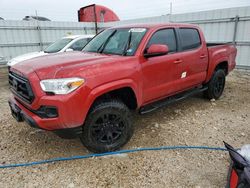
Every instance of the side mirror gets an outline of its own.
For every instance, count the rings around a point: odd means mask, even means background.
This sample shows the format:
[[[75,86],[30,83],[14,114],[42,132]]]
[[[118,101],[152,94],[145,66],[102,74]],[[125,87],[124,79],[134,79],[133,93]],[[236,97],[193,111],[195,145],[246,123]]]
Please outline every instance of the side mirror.
[[[167,45],[157,44],[152,44],[146,51],[144,54],[144,57],[148,58],[151,57],[166,55],[169,51],[169,49]]]
[[[64,51],[66,52],[70,52],[75,51],[73,49],[69,48]]]

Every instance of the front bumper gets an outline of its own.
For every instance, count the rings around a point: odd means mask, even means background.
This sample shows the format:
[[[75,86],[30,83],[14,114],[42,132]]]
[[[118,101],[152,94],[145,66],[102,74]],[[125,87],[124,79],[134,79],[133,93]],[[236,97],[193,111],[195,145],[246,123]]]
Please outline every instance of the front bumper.
[[[49,118],[45,119],[41,118],[39,118],[39,116],[33,112],[30,111],[20,104],[16,99],[12,98],[9,100],[9,104],[12,116],[18,121],[16,122],[22,122],[24,121],[29,125],[34,128],[48,130],[50,129],[46,129],[45,126],[48,127],[48,121],[50,125],[58,123],[57,118],[52,118],[54,119]],[[71,128],[67,128],[51,130],[49,131],[53,131],[56,134],[62,138],[69,139],[78,137],[81,133],[82,135],[82,126],[78,126],[78,127]]]
[[[16,122],[20,122],[24,121],[27,122],[30,126],[35,128],[39,128],[37,124],[33,118],[29,116],[23,111],[14,103],[10,101],[9,100],[9,104],[12,116],[18,121]]]
[[[59,128],[58,125],[60,125],[60,121],[58,117],[54,118],[45,118],[39,117],[33,110],[33,112],[26,107],[13,97],[12,96],[9,100],[9,104],[11,111],[13,117],[19,122],[25,121],[31,126],[37,128],[48,130],[53,130]]]
[[[40,90],[36,84],[32,82],[33,86],[34,93],[36,93],[34,101],[32,104],[24,103],[18,96],[12,95],[9,100],[11,106],[16,106],[20,109],[22,113],[26,114],[26,116],[30,117],[35,121],[39,128],[54,131],[54,130],[67,129],[75,128],[83,125],[86,116],[91,102],[90,100],[86,100],[89,93],[86,89],[80,88],[76,91],[66,95],[46,95]]]

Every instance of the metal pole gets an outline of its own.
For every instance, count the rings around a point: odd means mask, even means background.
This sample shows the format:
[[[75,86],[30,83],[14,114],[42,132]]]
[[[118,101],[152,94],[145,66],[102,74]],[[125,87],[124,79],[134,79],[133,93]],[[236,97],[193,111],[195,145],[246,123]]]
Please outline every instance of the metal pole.
[[[171,21],[172,11],[172,2],[170,2],[170,11],[169,18],[169,22],[173,22]]]
[[[234,19],[234,23],[235,21],[234,26],[233,40],[233,44],[236,45],[237,32],[238,28],[238,23],[240,18],[237,14],[235,18]]]
[[[37,28],[39,40],[39,45],[41,52],[43,49],[42,42],[41,29],[39,25],[38,17],[37,10],[35,12],[37,20]]]
[[[94,3],[94,11],[95,25],[95,31],[97,35],[98,32],[97,20],[96,9],[96,5]]]
[[[172,15],[172,2],[170,2],[170,15]]]

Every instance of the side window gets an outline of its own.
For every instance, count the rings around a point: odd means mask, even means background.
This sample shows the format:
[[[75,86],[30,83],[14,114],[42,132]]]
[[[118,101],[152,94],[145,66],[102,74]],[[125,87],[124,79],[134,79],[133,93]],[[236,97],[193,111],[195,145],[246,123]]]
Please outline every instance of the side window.
[[[169,52],[176,52],[177,50],[176,38],[175,34],[174,29],[163,29],[154,33],[153,35],[149,41],[147,45],[147,49],[150,45],[155,44],[163,44],[168,46],[169,50]]]
[[[179,30],[182,47],[182,50],[187,50],[196,48],[200,46],[201,44],[201,42],[198,30],[189,28],[183,28],[179,29]]]
[[[75,51],[81,51],[86,44],[91,40],[86,38],[85,39],[81,39],[72,44],[72,45],[69,47]]]

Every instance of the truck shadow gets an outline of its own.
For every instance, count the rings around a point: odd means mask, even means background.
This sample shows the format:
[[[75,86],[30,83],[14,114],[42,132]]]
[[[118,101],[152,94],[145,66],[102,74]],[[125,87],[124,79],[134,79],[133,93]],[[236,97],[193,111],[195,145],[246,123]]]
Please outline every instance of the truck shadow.
[[[201,107],[200,103],[209,103],[200,95],[196,96],[162,108],[150,113],[143,115],[139,115],[138,113],[134,113],[134,123],[135,129],[134,134],[132,138],[127,145],[125,145],[123,149],[128,149],[142,147],[160,146],[166,144],[172,145],[176,144],[174,142],[176,135],[174,132],[168,131],[168,138],[162,139],[159,140],[159,136],[162,132],[166,131],[167,126],[173,122],[177,121],[181,118],[182,114],[184,114],[190,109],[197,108]],[[28,124],[23,123],[24,128],[18,133],[19,139],[20,137],[20,142],[25,143],[27,152],[32,152],[34,157],[38,159],[42,153],[45,158],[58,157],[64,157],[76,155],[85,155],[91,153],[81,144],[80,139],[63,139],[51,132],[32,128],[27,125]]]

